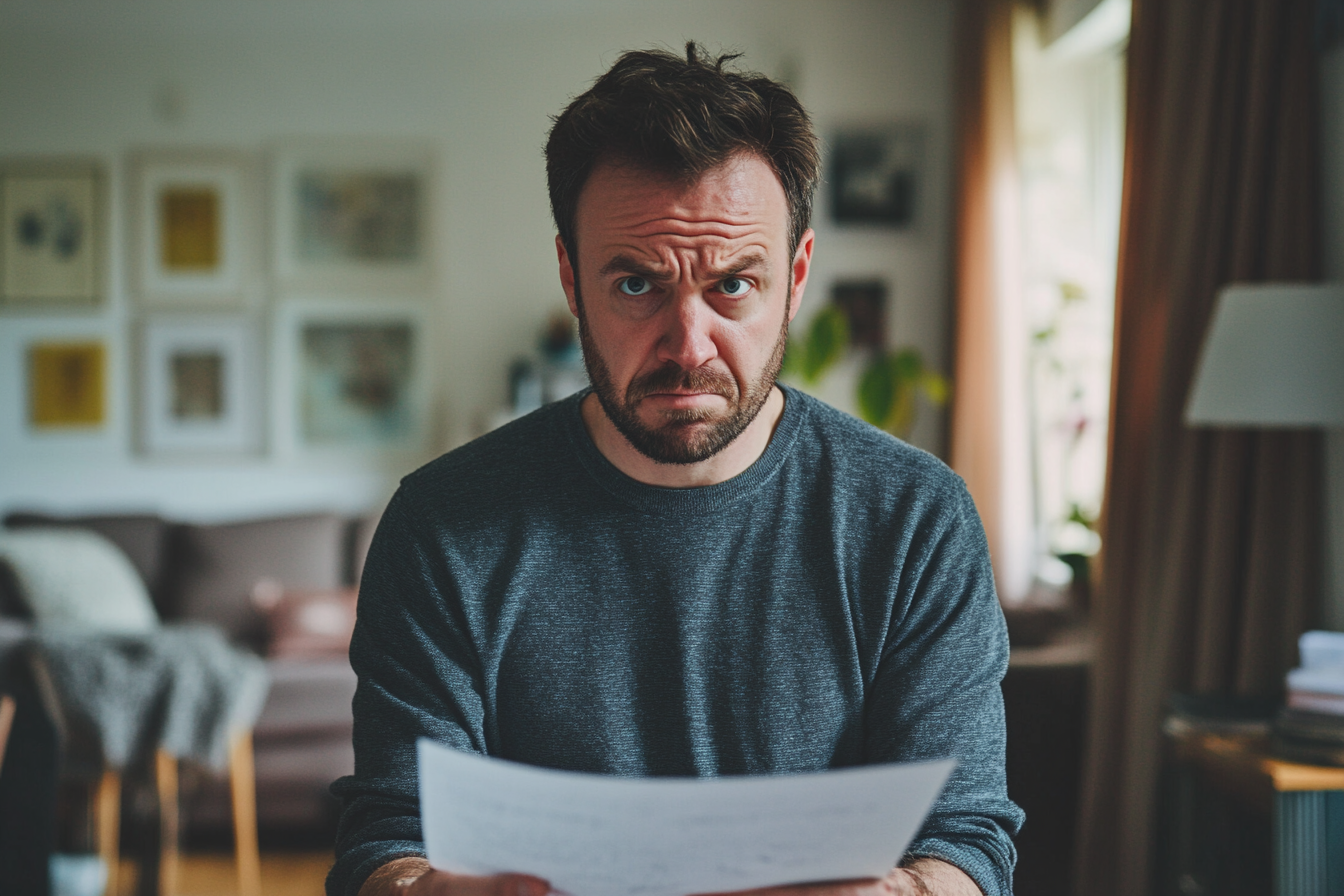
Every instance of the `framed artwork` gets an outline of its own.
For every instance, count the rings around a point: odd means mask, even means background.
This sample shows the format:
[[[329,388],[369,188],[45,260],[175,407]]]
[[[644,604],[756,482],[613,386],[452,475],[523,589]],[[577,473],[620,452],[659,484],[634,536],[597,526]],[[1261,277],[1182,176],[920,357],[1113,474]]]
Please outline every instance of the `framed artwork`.
[[[107,415],[106,379],[107,355],[105,344],[99,340],[37,341],[29,344],[27,351],[28,422],[33,431],[101,428],[105,424]]]
[[[404,306],[400,310],[368,306],[352,307],[311,305],[290,309],[284,327],[289,357],[286,374],[292,398],[292,434],[296,446],[303,449],[417,449],[423,441],[425,413],[421,316]]]
[[[886,346],[886,320],[887,284],[882,279],[838,280],[832,287],[831,300],[845,315],[849,325],[850,345],[880,349]]]
[[[102,299],[105,243],[104,182],[100,168],[94,163],[13,163],[0,164],[0,227],[0,306],[18,306],[28,311],[97,305]]]
[[[275,276],[280,287],[289,291],[351,292],[369,296],[423,294],[432,287],[432,255],[433,153],[428,146],[393,142],[351,140],[282,144],[275,152],[273,180],[276,193],[273,228]]]
[[[143,151],[132,155],[128,165],[132,290],[136,298],[146,307],[214,308],[241,307],[254,302],[260,292],[259,247],[260,217],[255,189],[255,164],[246,154],[227,152]]]
[[[841,224],[872,224],[906,228],[916,222],[922,175],[924,138],[922,127],[912,124],[896,124],[884,127],[846,130],[837,133],[831,143],[829,172],[830,210],[833,220]]]
[[[260,452],[263,446],[262,379],[258,332],[252,321],[231,317],[198,316],[151,318],[143,323],[141,342],[140,448],[150,455],[195,454],[246,454]]]

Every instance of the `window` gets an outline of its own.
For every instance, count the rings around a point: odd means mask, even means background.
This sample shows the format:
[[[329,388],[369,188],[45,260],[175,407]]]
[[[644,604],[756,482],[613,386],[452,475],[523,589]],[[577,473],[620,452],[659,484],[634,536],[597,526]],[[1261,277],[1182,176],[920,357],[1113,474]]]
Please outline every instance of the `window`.
[[[1077,26],[1045,47],[1038,17],[1024,12],[1015,19],[1013,48],[1017,154],[1020,175],[1022,310],[1025,331],[1036,536],[1041,557],[1036,577],[1047,585],[1066,586],[1101,544],[1092,526],[1100,511],[1105,476],[1124,125],[1124,43],[1128,33],[1129,3],[1104,0]]]

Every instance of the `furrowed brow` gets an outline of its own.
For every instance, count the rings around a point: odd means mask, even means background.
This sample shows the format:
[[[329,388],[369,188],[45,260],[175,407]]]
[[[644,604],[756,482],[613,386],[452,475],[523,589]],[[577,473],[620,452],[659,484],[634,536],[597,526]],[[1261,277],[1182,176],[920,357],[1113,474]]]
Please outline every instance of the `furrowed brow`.
[[[768,268],[768,262],[764,254],[752,253],[742,258],[727,268],[714,271],[711,276],[721,279],[732,277],[754,268]]]
[[[604,277],[614,274],[624,274],[638,276],[656,282],[663,282],[669,279],[668,273],[657,271],[629,256],[622,254],[616,254],[598,270],[598,277]]]

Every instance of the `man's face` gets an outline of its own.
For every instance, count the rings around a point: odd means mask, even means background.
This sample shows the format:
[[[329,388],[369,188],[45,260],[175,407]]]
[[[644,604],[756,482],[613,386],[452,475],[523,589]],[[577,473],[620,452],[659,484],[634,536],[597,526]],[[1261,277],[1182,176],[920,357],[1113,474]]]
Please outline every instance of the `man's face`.
[[[586,365],[602,408],[621,434],[640,452],[659,463],[693,464],[717,454],[752,422],[771,393],[783,354],[788,324],[796,312],[810,261],[810,231],[792,258],[788,250],[789,215],[785,193],[771,167],[757,156],[743,154],[688,185],[657,178],[642,170],[606,164],[595,169],[581,193],[576,214],[578,273],[560,245],[561,276],[573,311],[578,317]]]

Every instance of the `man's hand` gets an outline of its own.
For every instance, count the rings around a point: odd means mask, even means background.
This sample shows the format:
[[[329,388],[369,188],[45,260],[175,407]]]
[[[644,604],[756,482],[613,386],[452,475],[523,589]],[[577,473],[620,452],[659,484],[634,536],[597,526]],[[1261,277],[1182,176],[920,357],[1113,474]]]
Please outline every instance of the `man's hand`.
[[[981,889],[966,873],[954,865],[937,859],[923,858],[918,859],[903,867],[896,868],[879,883],[888,884],[891,889],[886,892],[900,896],[907,894],[914,896],[983,896]]]
[[[547,896],[550,890],[548,882],[529,875],[508,874],[483,877],[462,875],[433,870],[423,858],[408,857],[390,862],[374,872],[360,889],[359,896]],[[923,858],[893,870],[884,878],[812,885],[799,885],[758,889],[737,894],[715,894],[719,896],[863,896],[984,896],[975,882],[957,867],[937,859]]]
[[[931,858],[921,858],[901,867],[895,868],[883,878],[818,884],[762,888],[735,894],[715,894],[715,896],[984,896],[979,887],[969,876],[952,864]]]
[[[548,882],[532,876],[517,874],[508,874],[489,876],[469,876],[434,870],[424,858],[408,857],[389,862],[371,874],[359,891],[359,896],[545,896],[550,890]]]

